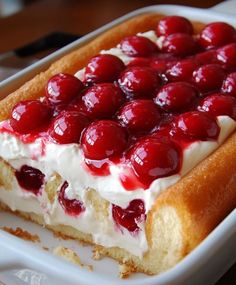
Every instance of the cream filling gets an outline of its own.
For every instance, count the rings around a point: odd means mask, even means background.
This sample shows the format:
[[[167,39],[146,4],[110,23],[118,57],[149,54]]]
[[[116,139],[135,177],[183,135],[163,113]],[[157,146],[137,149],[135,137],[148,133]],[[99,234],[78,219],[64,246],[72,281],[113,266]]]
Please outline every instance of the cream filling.
[[[145,222],[138,223],[141,230],[134,236],[125,229],[122,232],[118,230],[114,223],[111,212],[107,220],[100,221],[95,219],[96,214],[87,199],[86,195],[89,188],[95,189],[99,194],[103,198],[114,204],[126,208],[132,199],[143,199],[147,213],[149,211],[159,194],[170,186],[174,184],[202,160],[215,150],[236,128],[236,122],[227,116],[221,116],[217,118],[221,130],[218,141],[198,141],[191,144],[183,151],[183,163],[179,174],[168,177],[157,179],[153,181],[148,189],[144,190],[140,188],[133,191],[127,191],[120,182],[119,175],[123,170],[123,165],[112,165],[110,169],[111,174],[107,176],[96,176],[91,174],[82,166],[83,162],[83,155],[80,147],[76,144],[59,145],[48,142],[45,147],[45,155],[41,155],[42,148],[41,139],[36,140],[35,143],[25,144],[11,134],[5,133],[0,133],[0,156],[16,169],[18,169],[25,164],[40,169],[45,175],[46,181],[56,172],[65,180],[69,183],[66,193],[69,199],[78,199],[84,202],[86,210],[77,217],[74,217],[66,214],[57,200],[51,205],[45,193],[37,197],[30,193],[23,191],[15,182],[13,191],[0,191],[0,199],[13,210],[17,210],[36,213],[44,216],[45,223],[52,225],[64,224],[75,228],[86,233],[92,234],[94,242],[108,247],[117,246],[125,249],[129,252],[137,256],[142,256],[144,252],[148,249],[144,227],[145,227]]]

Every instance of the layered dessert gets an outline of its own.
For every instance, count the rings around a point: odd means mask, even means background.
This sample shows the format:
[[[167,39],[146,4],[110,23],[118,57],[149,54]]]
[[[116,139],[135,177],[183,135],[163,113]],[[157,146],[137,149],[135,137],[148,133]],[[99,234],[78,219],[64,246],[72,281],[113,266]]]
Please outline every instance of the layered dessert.
[[[130,267],[131,271],[155,274],[170,268],[201,242],[236,205],[236,163],[233,158],[236,153],[236,138],[234,133],[236,126],[236,29],[227,23],[215,22],[207,25],[193,24],[187,19],[179,16],[163,16],[152,14],[144,14],[116,27],[74,52],[57,61],[46,71],[40,74],[0,102],[0,200],[2,209],[9,210],[66,236],[93,244],[100,253],[109,256]]]

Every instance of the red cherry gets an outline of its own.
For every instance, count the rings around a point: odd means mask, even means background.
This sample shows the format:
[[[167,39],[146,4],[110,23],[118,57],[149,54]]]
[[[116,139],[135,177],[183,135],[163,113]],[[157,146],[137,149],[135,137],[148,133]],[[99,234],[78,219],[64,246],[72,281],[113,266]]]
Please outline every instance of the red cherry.
[[[74,98],[81,92],[83,88],[83,84],[79,79],[74,76],[69,74],[59,73],[50,78],[46,86],[46,97],[51,104],[55,105],[68,103],[69,102]]]
[[[167,36],[171,34],[179,33],[190,34],[190,36],[193,32],[193,27],[190,21],[187,19],[183,17],[179,16],[169,16],[165,17],[159,21],[156,31],[157,36]]]
[[[139,199],[135,199],[130,202],[127,208],[124,209],[116,205],[112,205],[112,215],[115,222],[119,225],[125,228],[131,232],[133,232],[139,230],[137,223],[140,222],[145,219],[145,207],[143,201]]]
[[[60,144],[77,143],[79,143],[81,134],[85,127],[89,124],[89,120],[88,119],[83,113],[74,111],[64,111],[57,117],[55,119],[52,123],[52,124],[49,130],[49,134],[52,139],[56,142]]]
[[[100,54],[90,59],[89,63],[85,69],[85,78],[86,82],[93,83],[111,82],[115,81],[118,77],[121,71],[125,69],[125,66],[122,60],[121,60],[117,57],[113,55],[107,54]]]
[[[14,131],[15,131],[22,134],[28,133],[40,127],[50,120],[51,113],[51,109],[47,105],[43,103],[38,100],[29,100],[25,101],[22,101],[15,105],[15,106],[12,111],[10,120],[10,124]]]
[[[135,57],[137,58],[133,58],[127,65],[127,67],[140,66],[150,66],[151,59],[150,58],[140,57]]]
[[[197,69],[193,72],[193,81],[197,88],[198,87],[200,91],[205,92],[212,91],[217,89],[220,88],[224,79],[225,74],[224,70],[220,65],[214,64],[208,64],[203,66],[202,66]]]
[[[190,84],[186,82],[173,82],[175,83],[170,83],[163,86],[157,94],[155,98],[154,97],[154,102],[164,110],[170,112],[178,112],[183,110],[187,108],[194,103],[197,97],[198,93],[195,87],[194,87]]]
[[[102,119],[105,118],[109,118],[113,116],[118,109],[123,103],[125,99],[124,95],[119,87],[111,83],[100,83],[102,84],[97,84],[87,89],[82,96],[82,98],[80,106],[85,113],[92,118]]]
[[[16,178],[20,186],[21,187],[26,190],[33,193],[33,194],[38,195],[44,183],[44,181],[45,175],[38,169],[32,167],[30,166],[24,165],[22,166],[21,166],[20,170],[16,170],[15,174],[16,176]]]
[[[96,121],[89,125],[89,126],[84,132],[82,138],[82,147],[84,154],[87,159],[99,160],[107,158],[116,155],[121,154],[124,150],[127,144],[127,135],[125,130],[119,124],[114,121],[106,120],[99,120],[101,121]]]
[[[203,99],[198,108],[201,111],[203,111],[208,113],[214,116],[218,116],[225,115],[229,116],[233,119],[236,120],[236,98],[229,96],[225,96],[221,94],[213,94]]]
[[[157,73],[154,69],[147,67],[134,66],[127,69],[122,73],[118,81],[121,88],[125,94],[129,97],[139,98],[140,97],[152,97],[152,96],[159,87],[161,83],[161,80]]]
[[[175,64],[176,60],[175,58],[153,58],[150,63],[150,67],[157,71],[159,75],[160,74],[164,74],[168,68],[170,68]]]
[[[123,52],[124,53],[129,56],[147,57],[150,56],[158,51],[158,48],[156,44],[146,37],[140,36],[134,35],[136,36],[131,36],[124,38],[121,42],[119,46]]]
[[[225,79],[222,85],[222,86],[221,90],[226,94],[236,97],[236,72],[229,74]]]
[[[209,50],[202,52],[195,55],[195,60],[200,64],[198,65],[203,65],[215,63],[218,63],[217,57],[217,53],[216,50]]]
[[[73,216],[77,216],[82,213],[85,209],[84,205],[83,204],[80,200],[74,199],[69,199],[66,194],[66,187],[67,189],[69,185],[67,181],[65,181],[61,187],[58,197],[58,200],[60,204],[66,213],[67,214]]]
[[[166,37],[163,42],[162,49],[161,47],[162,52],[165,52],[170,53],[174,55],[180,56],[184,56],[189,55],[195,53],[197,47],[195,42],[192,36],[191,36],[187,34],[177,33],[176,34],[172,34]]]
[[[206,48],[206,49],[215,47],[219,47],[232,42],[235,40],[236,31],[235,31],[234,27],[226,23],[222,22],[215,22],[207,25],[201,32],[199,41],[202,47]]]
[[[173,144],[169,143],[165,143],[154,137],[150,137],[137,143],[131,151],[131,157],[130,159],[132,167],[140,181],[145,184],[150,184],[154,180],[163,177],[169,176],[174,174],[179,171],[181,158],[180,157],[180,153],[177,147]]]
[[[218,61],[224,65],[227,69],[231,69],[236,67],[236,43],[234,43],[225,46],[217,50],[217,57]]]
[[[147,132],[154,128],[159,123],[160,119],[160,113],[158,107],[150,100],[134,100],[130,102],[123,106],[118,115],[118,118],[122,125],[128,128],[129,131],[134,134]]]
[[[193,112],[188,112],[181,115],[177,118],[175,123],[174,124],[177,130],[179,131],[187,137],[202,140],[217,139],[220,129],[216,122],[214,118],[205,113],[196,111],[191,111]]]
[[[192,80],[192,76],[193,72],[198,66],[198,64],[196,60],[192,59],[186,59],[179,61],[172,66],[167,72],[166,75],[169,81],[185,81],[189,82]]]

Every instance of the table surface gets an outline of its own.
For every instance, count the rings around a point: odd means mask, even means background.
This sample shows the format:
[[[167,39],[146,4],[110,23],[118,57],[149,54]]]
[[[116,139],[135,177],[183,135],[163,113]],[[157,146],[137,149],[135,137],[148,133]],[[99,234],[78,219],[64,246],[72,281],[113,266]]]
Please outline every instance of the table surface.
[[[97,1],[93,0],[87,1],[65,0],[42,0],[38,1],[24,1],[27,5],[19,12],[8,17],[0,18],[0,27],[1,35],[4,35],[1,41],[0,48],[0,54],[6,52],[10,51],[23,46],[37,39],[56,31],[64,32],[79,35],[83,35],[111,21],[116,18],[136,9],[150,5],[161,4],[177,4],[196,7],[207,8],[211,7],[221,2],[218,0],[208,0],[200,1],[196,0],[190,1],[171,1],[131,0],[127,1],[123,0],[112,0],[114,1],[104,0]],[[217,285],[231,285],[236,284],[236,264],[217,282]]]

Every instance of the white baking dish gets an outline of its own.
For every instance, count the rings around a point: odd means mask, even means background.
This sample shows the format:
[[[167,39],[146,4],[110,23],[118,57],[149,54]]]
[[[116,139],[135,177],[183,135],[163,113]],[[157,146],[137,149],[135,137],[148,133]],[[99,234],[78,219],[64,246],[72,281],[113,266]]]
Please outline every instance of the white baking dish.
[[[91,258],[91,247],[84,247],[73,241],[58,240],[48,231],[39,226],[23,220],[8,213],[0,213],[0,226],[6,226],[14,228],[18,226],[32,233],[37,233],[41,240],[40,244],[26,242],[0,230],[0,280],[7,285],[21,285],[25,284],[38,285],[90,285],[94,284],[113,285],[125,284],[130,285],[168,285],[179,284],[183,285],[206,284],[210,285],[215,283],[218,278],[236,261],[236,210],[234,210],[196,249],[183,260],[173,268],[167,272],[152,277],[141,274],[135,274],[127,280],[120,280],[118,277],[118,268],[117,263],[107,258],[101,261],[93,261]],[[165,14],[176,14],[185,16],[190,19],[204,22],[219,21],[226,21],[236,26],[236,19],[232,12],[236,10],[236,1],[227,1],[211,9],[206,10],[179,6],[167,5],[160,5],[152,6],[137,10],[122,17],[89,34],[83,38],[56,52],[19,73],[6,80],[0,84],[0,96],[3,97],[20,85],[27,79],[42,70],[58,57],[76,48],[105,30],[120,22],[127,19],[132,16],[147,12],[154,11]],[[45,246],[51,249],[60,244],[76,250],[79,254],[83,263],[94,265],[94,269],[91,273],[87,269],[78,267],[64,261],[43,250],[42,247]],[[219,11],[227,11],[231,12],[227,14]]]

